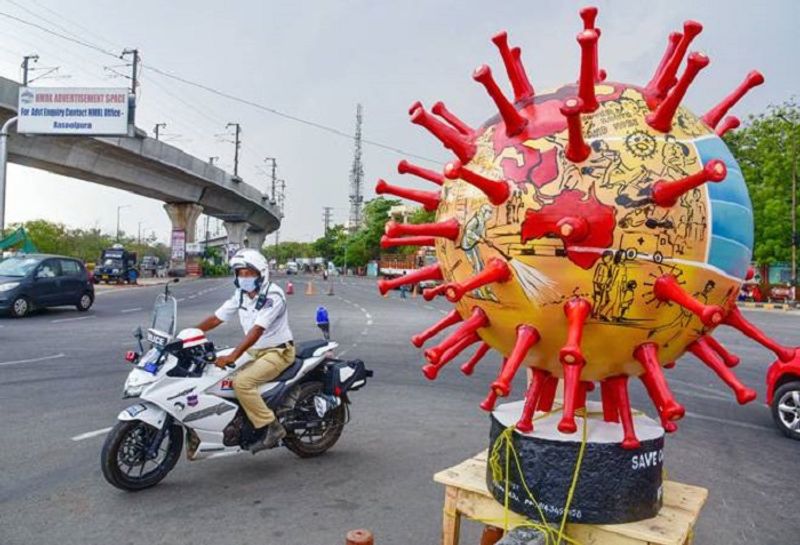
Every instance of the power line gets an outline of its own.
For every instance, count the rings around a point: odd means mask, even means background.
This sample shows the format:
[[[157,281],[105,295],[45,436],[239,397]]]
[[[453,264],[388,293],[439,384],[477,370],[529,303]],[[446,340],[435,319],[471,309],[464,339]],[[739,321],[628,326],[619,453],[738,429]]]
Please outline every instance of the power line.
[[[152,65],[148,65],[148,69],[162,76],[216,95],[304,125],[312,127],[354,141],[355,136],[330,126],[302,118],[253,101],[248,99],[242,98],[204,84],[190,80]],[[114,58],[120,57],[116,54],[97,45],[78,39],[8,13],[0,11],[0,16],[40,30],[57,37]],[[433,163],[439,165],[440,161],[416,154],[373,140],[362,138],[363,143],[402,155]]]

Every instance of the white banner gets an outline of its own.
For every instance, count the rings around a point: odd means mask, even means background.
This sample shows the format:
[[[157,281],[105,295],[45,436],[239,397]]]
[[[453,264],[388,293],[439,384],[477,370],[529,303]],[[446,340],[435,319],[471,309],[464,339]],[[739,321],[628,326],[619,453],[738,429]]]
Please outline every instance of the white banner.
[[[19,87],[19,95],[17,133],[44,134],[124,136],[128,134],[128,88],[41,88]]]
[[[186,234],[184,230],[176,229],[172,231],[171,240],[171,259],[175,261],[183,261],[186,257]]]

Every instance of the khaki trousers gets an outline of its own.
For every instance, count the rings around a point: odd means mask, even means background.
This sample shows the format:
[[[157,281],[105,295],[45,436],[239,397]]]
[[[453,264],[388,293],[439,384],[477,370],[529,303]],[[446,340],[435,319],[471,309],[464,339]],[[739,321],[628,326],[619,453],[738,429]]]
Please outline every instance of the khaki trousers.
[[[247,353],[254,360],[246,364],[244,368],[236,373],[233,383],[234,390],[239,401],[247,416],[255,428],[261,428],[274,422],[275,416],[272,410],[268,408],[258,392],[259,386],[276,378],[295,361],[295,350],[294,346],[283,348],[251,349]]]

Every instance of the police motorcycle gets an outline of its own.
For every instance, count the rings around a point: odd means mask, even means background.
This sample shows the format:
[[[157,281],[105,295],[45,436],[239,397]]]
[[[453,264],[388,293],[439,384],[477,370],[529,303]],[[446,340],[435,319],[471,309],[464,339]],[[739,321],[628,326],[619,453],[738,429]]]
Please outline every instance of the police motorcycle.
[[[186,456],[190,461],[242,452],[241,435],[246,418],[234,394],[232,376],[236,369],[236,363],[220,370],[214,363],[217,356],[231,353],[232,348],[217,351],[201,330],[192,327],[176,333],[177,303],[167,286],[155,301],[151,326],[144,334],[140,328],[134,333],[140,349],[127,352],[125,359],[133,365],[123,389],[123,398],[138,398],[138,402],[119,413],[117,423],[108,434],[102,447],[101,464],[104,477],[113,486],[130,492],[157,485],[173,468],[179,459],[186,438]],[[324,307],[318,307],[316,320],[324,339],[296,343],[296,361],[273,381],[262,385],[261,392],[266,403],[275,413],[287,433],[281,443],[301,458],[321,455],[337,442],[349,417],[349,392],[361,389],[372,374],[361,360],[344,361],[333,356],[338,344],[330,340],[328,312]]]

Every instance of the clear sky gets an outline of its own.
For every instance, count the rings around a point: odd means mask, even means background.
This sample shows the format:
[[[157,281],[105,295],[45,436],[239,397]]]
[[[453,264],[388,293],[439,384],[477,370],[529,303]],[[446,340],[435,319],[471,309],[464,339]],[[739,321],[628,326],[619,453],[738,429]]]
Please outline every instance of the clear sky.
[[[562,0],[446,1],[270,1],[144,0],[133,2],[74,0],[0,0],[0,11],[79,38],[118,53],[125,47],[138,47],[144,57],[136,125],[152,134],[154,123],[167,123],[163,139],[199,157],[218,156],[221,167],[232,170],[233,145],[219,137],[228,122],[241,122],[243,132],[241,176],[250,184],[268,189],[266,156],[278,157],[278,176],[287,182],[286,215],[281,239],[312,240],[322,234],[322,206],[334,206],[334,220],[344,223],[348,210],[348,175],[352,157],[353,141],[169,80],[148,69],[150,65],[260,104],[352,133],[357,102],[364,104],[364,137],[434,160],[422,165],[438,168],[451,157],[424,129],[408,123],[407,107],[418,98],[428,105],[440,99],[468,123],[476,125],[496,112],[484,89],[470,78],[473,69],[484,62],[492,66],[502,88],[509,90],[499,57],[490,39],[498,30],[508,30],[512,45],[521,45],[527,70],[537,91],[577,79],[580,53],[575,37],[582,26],[577,11],[588,3]],[[751,68],[762,70],[767,82],[747,96],[732,112],[742,118],[793,97],[800,88],[796,36],[800,13],[799,1],[614,1],[599,1],[600,65],[607,70],[610,80],[643,84],[649,80],[665,48],[667,35],[691,17],[706,27],[691,48],[709,54],[712,64],[699,75],[684,102],[696,112],[704,112],[738,84]],[[113,233],[118,205],[131,205],[121,211],[123,231],[135,234],[139,226],[166,241],[170,227],[161,203],[102,186],[13,165],[9,169],[7,219],[12,222],[42,217],[74,226],[96,226]],[[40,67],[58,66],[65,79],[41,79],[34,86],[126,86],[129,82],[112,71],[128,72],[122,62],[0,16],[0,75],[19,80],[21,56],[37,52]],[[366,196],[371,197],[376,178],[400,181],[395,164],[405,156],[365,144],[364,153]],[[413,184],[413,178],[403,175],[402,183]]]

